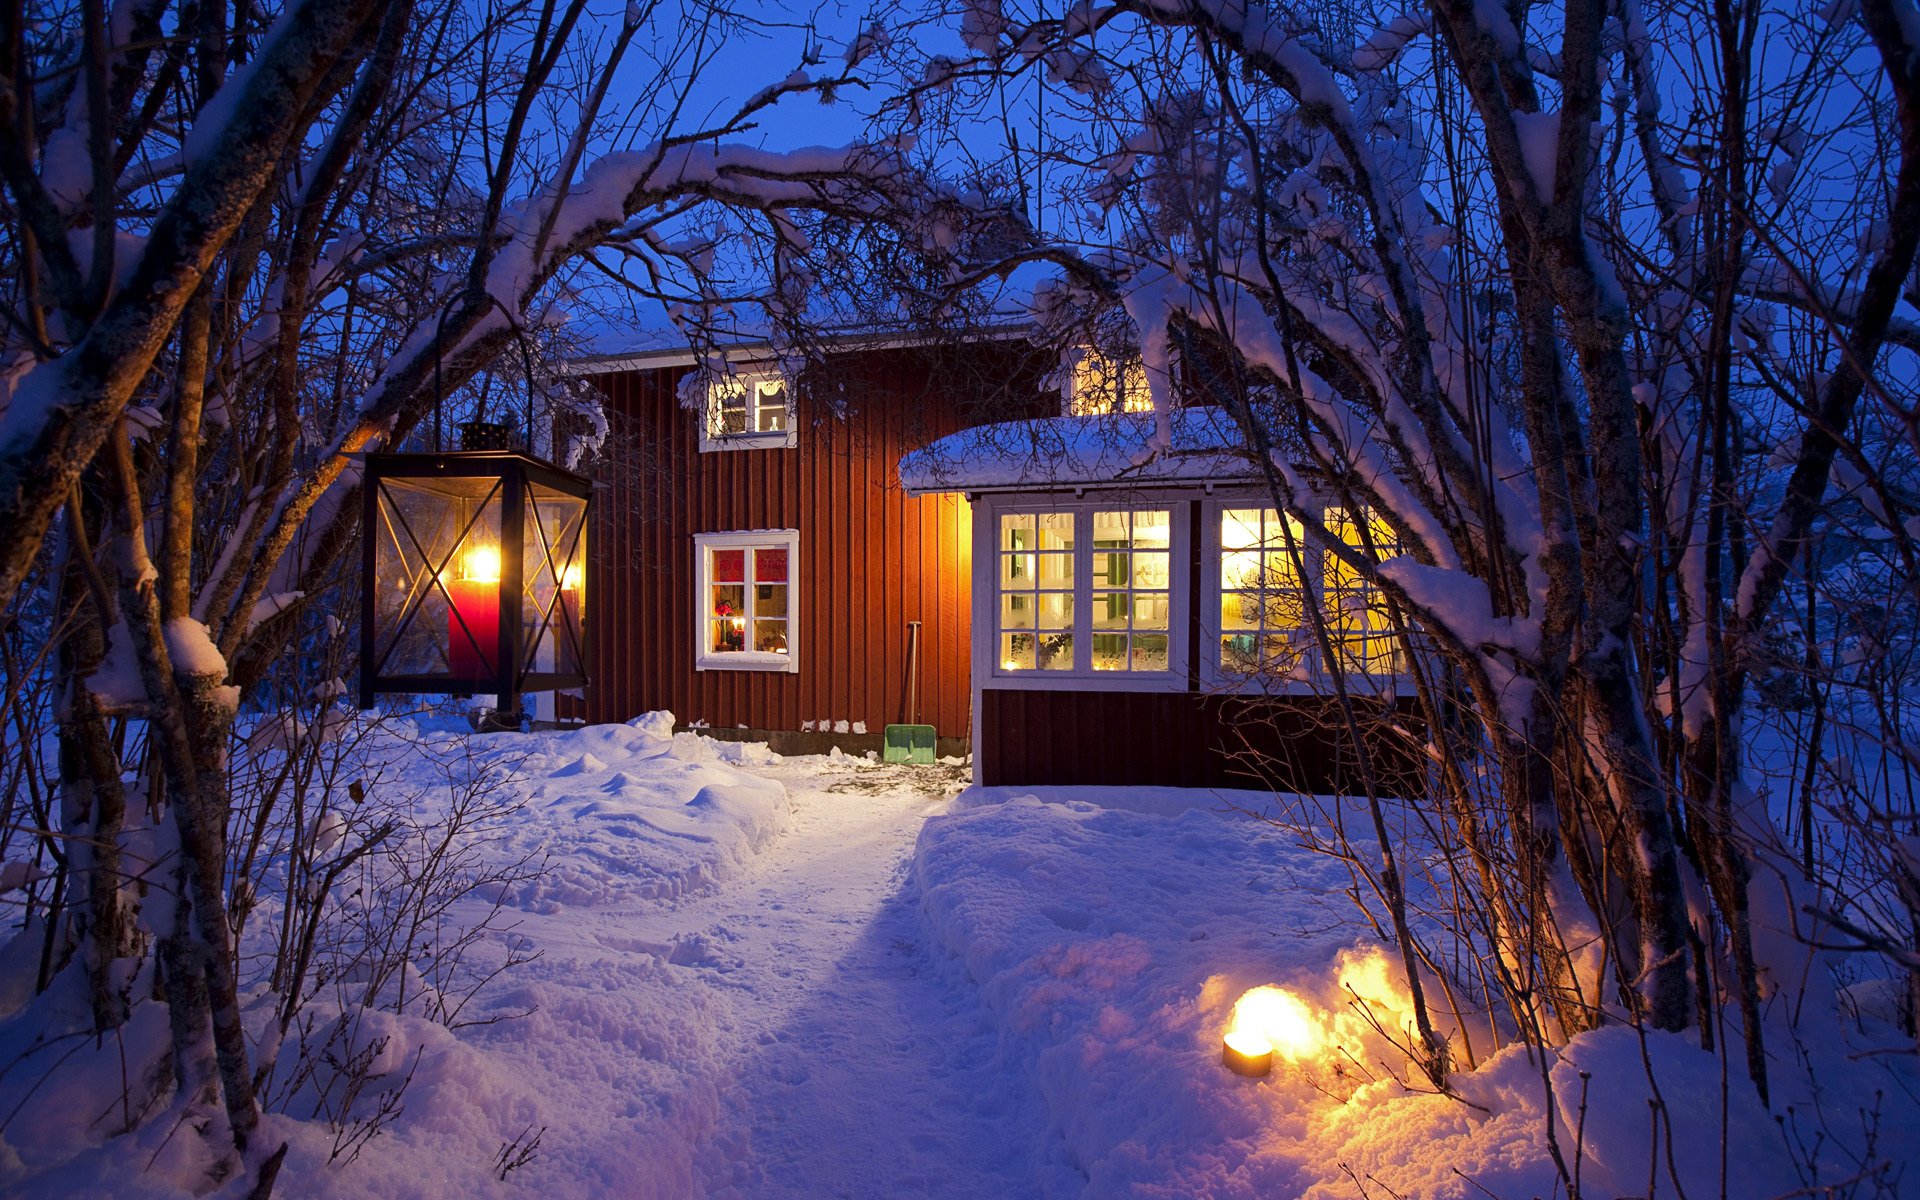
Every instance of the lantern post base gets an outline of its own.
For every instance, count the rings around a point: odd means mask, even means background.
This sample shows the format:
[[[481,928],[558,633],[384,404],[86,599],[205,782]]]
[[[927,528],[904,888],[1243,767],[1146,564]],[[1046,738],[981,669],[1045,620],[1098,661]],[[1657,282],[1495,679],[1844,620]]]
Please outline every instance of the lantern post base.
[[[515,705],[510,708],[482,708],[469,710],[468,718],[475,733],[522,732],[526,715]]]

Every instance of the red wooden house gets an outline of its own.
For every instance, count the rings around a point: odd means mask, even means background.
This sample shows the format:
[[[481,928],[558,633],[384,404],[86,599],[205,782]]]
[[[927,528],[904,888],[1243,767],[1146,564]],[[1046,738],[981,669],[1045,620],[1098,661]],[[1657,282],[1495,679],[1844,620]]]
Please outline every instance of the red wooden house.
[[[591,366],[615,432],[599,473],[591,547],[596,612],[587,719],[612,722],[664,707],[688,725],[771,741],[776,749],[875,748],[886,723],[917,720],[936,726],[944,753],[972,749],[977,780],[989,784],[1124,783],[1338,790],[1344,772],[1301,617],[1308,602],[1335,616],[1337,649],[1350,680],[1393,704],[1399,655],[1363,582],[1287,540],[1221,409],[1192,406],[1170,415],[1171,447],[1157,436],[1138,379],[1090,360],[1067,404],[1039,387],[1049,362],[1017,340],[926,347],[867,340],[847,343],[825,368],[793,380],[744,349],[730,379],[683,396],[692,358],[664,353],[603,360]]]

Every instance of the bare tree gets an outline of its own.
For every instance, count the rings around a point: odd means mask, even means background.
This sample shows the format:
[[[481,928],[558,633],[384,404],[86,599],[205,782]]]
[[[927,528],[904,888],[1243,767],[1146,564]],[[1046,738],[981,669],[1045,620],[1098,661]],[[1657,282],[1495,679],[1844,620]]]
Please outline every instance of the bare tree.
[[[1083,313],[1118,304],[1132,317],[1163,422],[1183,374],[1233,411],[1274,501],[1302,530],[1296,554],[1363,583],[1370,596],[1357,618],[1329,604],[1305,632],[1372,802],[1372,847],[1352,856],[1416,987],[1461,961],[1511,1011],[1505,1034],[1557,1041],[1615,1015],[1713,1040],[1722,996],[1742,1017],[1746,1070],[1764,1097],[1768,1063],[1761,1007],[1797,970],[1759,946],[1810,913],[1844,864],[1786,850],[1751,774],[1741,728],[1756,673],[1780,668],[1768,637],[1840,504],[1897,550],[1914,511],[1911,331],[1897,313],[1920,240],[1920,107],[1905,0],[1802,13],[1755,0],[1648,10],[1632,0],[1504,6],[1437,0],[1402,11],[1133,0],[1022,13],[989,0],[968,5],[961,30],[971,56],[928,59],[897,119],[994,121],[1009,127],[1005,158],[964,169],[1052,180],[1029,204],[1049,236],[1018,255],[1056,261],[1069,283],[1042,303],[1060,338],[1084,337]],[[1408,750],[1431,765],[1428,794],[1389,829],[1368,745],[1399,736],[1356,705],[1343,646],[1355,623],[1404,635],[1408,682],[1424,724]],[[1394,843],[1411,832],[1443,864],[1425,893],[1460,896],[1465,958],[1420,944]],[[1849,878],[1883,899],[1897,880],[1852,864]],[[1903,548],[1886,563],[1909,605],[1915,576]],[[1693,115],[1676,120],[1660,103],[1674,89],[1694,97]],[[1886,728],[1883,748],[1910,759],[1906,733]],[[980,257],[956,275],[1005,269]],[[1332,513],[1374,517],[1336,529]]]

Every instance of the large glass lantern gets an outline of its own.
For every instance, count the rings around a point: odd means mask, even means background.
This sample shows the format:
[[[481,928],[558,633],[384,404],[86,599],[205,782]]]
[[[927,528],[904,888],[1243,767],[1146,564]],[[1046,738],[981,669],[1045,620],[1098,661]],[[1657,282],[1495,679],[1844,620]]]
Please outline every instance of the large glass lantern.
[[[501,449],[434,453],[372,453],[365,459],[360,687],[360,707],[371,707],[377,693],[491,694],[497,698],[493,728],[518,727],[521,694],[583,687],[586,681],[586,530],[591,484],[580,476],[517,451]]]

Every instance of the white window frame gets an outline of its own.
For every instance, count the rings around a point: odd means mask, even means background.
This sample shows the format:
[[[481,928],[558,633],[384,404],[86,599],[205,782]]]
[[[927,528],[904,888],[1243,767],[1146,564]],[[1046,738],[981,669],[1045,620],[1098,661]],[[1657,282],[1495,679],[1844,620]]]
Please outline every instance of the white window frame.
[[[800,666],[800,583],[799,532],[793,529],[718,532],[694,534],[695,580],[693,647],[696,671],[718,670],[798,673]],[[787,551],[788,610],[786,614],[788,650],[785,654],[753,650],[714,652],[707,643],[708,606],[712,596],[711,551],[718,549],[752,549],[782,547]],[[748,581],[745,586],[750,603],[752,554],[747,553]]]
[[[795,382],[776,369],[757,367],[740,370],[729,376],[708,380],[704,388],[700,414],[700,452],[793,448],[797,443]],[[778,380],[785,389],[786,429],[777,431],[751,431],[731,434],[718,432],[719,416],[717,405],[722,387],[742,386],[748,391],[750,420],[757,412],[757,388],[768,380]]]
[[[1304,678],[1282,678],[1271,674],[1231,671],[1220,664],[1219,644],[1224,631],[1221,613],[1223,591],[1221,531],[1222,513],[1230,508],[1274,508],[1270,494],[1216,494],[1202,504],[1200,589],[1204,602],[1200,611],[1198,655],[1201,685],[1209,691],[1254,692],[1281,695],[1326,695],[1332,686],[1319,647],[1311,642],[1311,627],[1304,627],[1309,640],[1304,652]],[[1307,540],[1301,546],[1305,574],[1301,584],[1306,602],[1325,608],[1327,594],[1324,550]],[[1349,689],[1358,693],[1410,693],[1413,687],[1407,672],[1375,672],[1348,670],[1344,675]],[[1342,507],[1336,500],[1319,501],[1320,510]]]
[[[978,502],[974,520],[973,673],[980,686],[995,689],[1090,691],[1185,691],[1190,688],[1189,644],[1191,551],[1189,533],[1192,501],[1153,494],[1126,493],[1079,496],[1025,493],[984,496]],[[1092,669],[1092,595],[1093,513],[1097,511],[1169,511],[1168,669],[1161,671],[1097,671]],[[1010,670],[1001,667],[999,652],[999,529],[1001,515],[1030,512],[1074,512],[1074,668],[1068,671]]]

